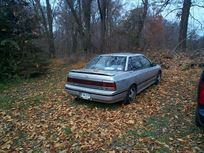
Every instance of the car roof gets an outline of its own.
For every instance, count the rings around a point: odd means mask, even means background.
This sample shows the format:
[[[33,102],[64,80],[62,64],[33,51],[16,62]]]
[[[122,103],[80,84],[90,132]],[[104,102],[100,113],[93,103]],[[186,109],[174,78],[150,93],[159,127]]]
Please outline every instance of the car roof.
[[[109,54],[103,54],[99,56],[140,56],[144,54],[132,53],[111,53]]]

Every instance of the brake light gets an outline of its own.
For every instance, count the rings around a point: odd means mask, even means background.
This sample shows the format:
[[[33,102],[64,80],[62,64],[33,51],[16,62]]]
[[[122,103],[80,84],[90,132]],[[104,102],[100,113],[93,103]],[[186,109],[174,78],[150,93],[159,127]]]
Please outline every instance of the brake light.
[[[101,87],[105,90],[116,90],[116,83],[114,82],[106,82],[94,81],[88,80],[78,79],[67,77],[67,82],[74,83],[83,84],[92,86],[96,86]]]
[[[116,83],[115,82],[111,83],[103,82],[102,88],[103,87],[105,89],[112,90],[116,90]]]
[[[72,78],[67,77],[67,82],[73,82],[72,79]]]
[[[198,100],[199,104],[204,105],[204,82],[201,82],[200,87],[199,85],[199,89]]]

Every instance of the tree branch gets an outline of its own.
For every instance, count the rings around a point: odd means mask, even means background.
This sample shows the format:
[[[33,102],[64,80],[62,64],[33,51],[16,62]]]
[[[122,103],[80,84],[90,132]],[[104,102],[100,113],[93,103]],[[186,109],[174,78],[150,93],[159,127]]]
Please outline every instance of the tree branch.
[[[78,31],[82,34],[84,34],[83,30],[83,26],[78,16],[76,11],[73,6],[73,4],[71,0],[66,0],[68,5],[70,8],[73,16],[78,26]]]
[[[44,26],[45,31],[47,36],[49,36],[49,30],[47,26],[47,21],[42,7],[39,0],[35,0],[35,4],[36,3],[38,8],[40,11],[42,18],[42,22]]]
[[[192,7],[197,7],[204,8],[204,5],[194,4],[192,4]]]
[[[199,23],[201,27],[202,30],[203,28],[203,24],[190,13],[190,16],[191,18]]]
[[[155,16],[156,16],[163,11],[164,8],[169,4],[170,0],[166,0],[156,13]]]
[[[173,12],[177,10],[181,10],[183,8],[176,8],[167,13],[164,17],[166,17]]]

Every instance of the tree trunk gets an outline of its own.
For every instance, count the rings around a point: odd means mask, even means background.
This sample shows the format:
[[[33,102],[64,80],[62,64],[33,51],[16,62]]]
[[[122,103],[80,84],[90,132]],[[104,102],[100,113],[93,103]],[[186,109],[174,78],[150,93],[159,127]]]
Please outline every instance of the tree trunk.
[[[136,38],[136,42],[135,43],[137,44],[135,44],[138,49],[140,46],[140,40],[142,32],[142,31],[144,27],[145,20],[147,16],[148,6],[148,0],[144,0],[142,1],[143,3],[143,11],[140,17],[138,24],[138,29]]]
[[[77,39],[77,35],[74,31],[72,34],[72,51],[71,49],[72,53],[76,53],[77,51],[77,44],[78,46]]]
[[[99,11],[100,15],[101,25],[100,30],[101,28],[100,33],[101,41],[100,48],[101,52],[104,52],[104,47],[106,46],[105,43],[106,32],[107,28],[106,27],[107,11],[108,0],[97,0]]]
[[[179,49],[183,51],[185,51],[187,47],[187,34],[188,26],[188,22],[190,11],[191,4],[191,0],[184,0],[183,5],[181,17],[180,23],[179,38]]]
[[[47,10],[47,16],[48,24],[49,36],[48,40],[49,44],[49,47],[50,57],[53,58],[55,57],[55,47],[54,42],[53,27],[53,15],[51,7],[49,0],[46,0]]]
[[[84,29],[85,33],[84,48],[85,53],[87,54],[89,50],[90,52],[91,46],[91,6],[92,0],[84,0],[82,1],[83,11],[84,17],[85,27],[85,31]]]
[[[91,20],[91,6],[92,0],[85,0],[87,1],[83,0],[82,3],[83,1],[83,7],[81,8],[83,8],[82,12],[83,10],[84,20],[84,25],[86,26],[83,26],[83,24],[82,20],[80,16],[81,16],[81,14],[77,14],[77,12],[74,7],[73,4],[72,0],[66,0],[68,5],[69,6],[73,16],[77,25],[77,29],[81,38],[82,43],[85,54],[89,53],[88,52],[91,48],[91,39],[90,28],[91,22],[90,24]],[[79,1],[78,2],[79,4]]]
[[[53,19],[51,7],[49,0],[46,0],[46,6],[47,4],[46,10],[47,8],[47,18],[46,20],[46,16],[40,3],[40,0],[35,0],[36,3],[41,15],[42,19],[42,23],[44,27],[45,32],[48,44],[49,54],[49,55],[51,58],[55,57],[56,52],[55,51],[54,39],[53,32]]]

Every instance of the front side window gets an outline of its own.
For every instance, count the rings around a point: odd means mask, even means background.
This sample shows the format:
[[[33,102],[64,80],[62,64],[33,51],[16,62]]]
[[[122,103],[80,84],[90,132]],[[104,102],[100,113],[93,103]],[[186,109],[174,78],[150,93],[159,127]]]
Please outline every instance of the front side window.
[[[96,69],[100,70],[117,71],[124,71],[125,69],[126,61],[126,57],[124,56],[98,56],[92,60],[86,67],[88,69]]]
[[[151,63],[150,62],[146,57],[142,56],[139,58],[141,59],[142,67],[145,68],[151,67]]]

